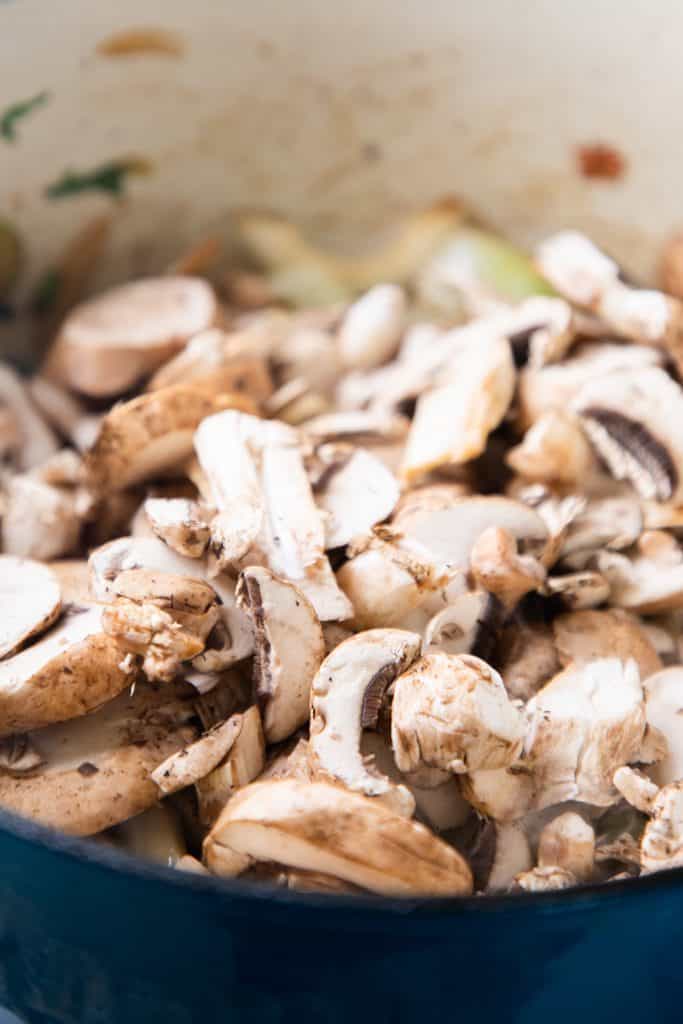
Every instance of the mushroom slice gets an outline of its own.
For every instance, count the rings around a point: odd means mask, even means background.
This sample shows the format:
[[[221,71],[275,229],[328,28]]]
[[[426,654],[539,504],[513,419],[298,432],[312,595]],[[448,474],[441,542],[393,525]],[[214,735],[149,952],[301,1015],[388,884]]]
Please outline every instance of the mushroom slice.
[[[529,480],[550,483],[580,484],[594,468],[595,458],[577,417],[563,410],[551,409],[538,418],[527,431],[521,443],[507,453],[506,462],[517,473]]]
[[[43,758],[26,734],[16,734],[0,740],[0,771],[5,771],[13,775],[20,775],[33,771],[45,763]]]
[[[350,369],[371,369],[384,363],[394,355],[399,345],[406,321],[406,299],[402,288],[394,284],[376,284],[349,307],[339,328],[337,340],[343,365]]]
[[[637,541],[643,529],[643,513],[638,499],[626,497],[589,499],[567,526],[561,549],[560,556],[563,560],[579,552],[593,551],[605,548],[616,550],[629,547]]]
[[[585,571],[565,575],[549,576],[546,582],[544,591],[547,596],[557,598],[565,608],[577,610],[594,608],[608,601],[610,594],[610,587],[606,579],[599,573],[591,571]]]
[[[16,431],[15,444],[12,445],[16,458],[16,468],[20,470],[29,470],[42,463],[57,451],[59,446],[55,435],[34,405],[20,376],[6,364],[0,364],[0,409],[5,409],[11,418],[12,432]]]
[[[573,799],[608,807],[619,799],[612,780],[617,768],[640,760],[646,729],[645,702],[636,662],[631,659],[625,663],[615,658],[605,658],[580,666],[570,666],[548,683],[527,705],[528,729],[525,744],[525,762],[532,768],[537,789],[536,807],[540,809],[567,800]]]
[[[583,343],[563,362],[538,369],[527,367],[521,370],[518,377],[519,420],[521,429],[526,430],[537,420],[551,410],[566,411],[584,386],[594,380],[606,380],[614,373],[624,370],[638,371],[662,365],[664,356],[655,350],[644,346],[626,345],[602,342]]]
[[[624,766],[616,770],[613,780],[615,787],[628,803],[637,810],[648,815],[652,813],[655,800],[661,788],[641,771]]]
[[[453,655],[470,654],[487,660],[495,645],[497,635],[504,613],[504,609],[496,597],[484,590],[465,591],[456,597],[452,603],[430,619],[424,632],[423,653],[429,653],[430,649],[434,648]]]
[[[645,683],[647,721],[649,726],[663,735],[667,744],[663,758],[651,768],[652,778],[660,785],[666,785],[683,777],[683,667],[672,666],[650,676]]]
[[[534,796],[534,782],[529,770],[516,767],[477,771],[459,777],[460,786],[463,797],[483,816],[501,822],[513,822],[524,817],[532,807]]]
[[[49,631],[28,647],[0,662],[0,735],[22,732],[84,714],[118,694],[131,680],[121,663],[121,654],[117,645],[103,633],[100,608],[87,609],[75,607],[67,610],[64,616]]]
[[[236,715],[217,725],[187,747],[174,753],[153,770],[151,776],[163,795],[168,795],[195,783],[207,775],[226,757],[240,732],[242,726],[241,717]]]
[[[459,465],[474,459],[483,452],[490,432],[500,423],[512,400],[515,386],[515,371],[508,339],[492,335],[480,339],[480,344],[465,344],[459,354],[449,362],[447,374],[442,375],[438,384],[420,397],[407,441],[401,474],[409,482],[430,471],[446,465]]]
[[[361,549],[351,548],[352,557],[338,570],[337,581],[353,607],[353,622],[358,629],[366,629],[394,625],[401,622],[415,609],[421,605],[429,594],[434,593],[448,581],[444,573],[438,573],[428,552],[418,544],[390,534],[390,541],[376,535],[361,544]]]
[[[517,875],[509,891],[514,892],[522,891],[536,893],[562,890],[574,887],[578,881],[570,871],[556,866],[539,866]]]
[[[421,545],[437,563],[447,566],[452,570],[468,570],[473,546],[482,533],[490,527],[497,527],[506,531],[533,554],[541,551],[548,538],[548,529],[537,511],[525,504],[505,497],[476,495],[453,500],[448,506],[440,508],[426,506],[401,515],[399,529],[405,537]]]
[[[476,890],[490,892],[504,891],[510,886],[516,876],[531,869],[533,864],[528,840],[522,827],[515,823],[505,823],[478,820],[474,842],[467,846],[468,861],[474,876]]]
[[[237,733],[225,756],[212,770],[197,780],[195,784],[199,808],[199,815],[203,825],[212,826],[235,791],[247,785],[262,774],[265,764],[265,743],[259,711],[256,707],[252,707],[243,713],[234,715],[230,720]]]
[[[628,556],[608,551],[599,552],[595,557],[596,567],[610,583],[610,601],[613,605],[643,614],[655,614],[683,607],[683,551],[673,536],[661,531],[646,531],[640,537],[634,550]]]
[[[72,442],[79,451],[86,450],[95,439],[100,418],[97,414],[89,413],[86,405],[64,388],[41,374],[35,374],[29,382],[28,388],[32,401],[51,426],[62,436]]]
[[[211,326],[218,317],[217,303],[211,287],[201,278],[166,276],[140,280],[114,288],[74,308],[65,320],[47,360],[46,373],[73,389],[94,397],[110,397],[122,394],[184,346],[191,337]]]
[[[315,444],[321,444],[327,442],[345,442],[370,446],[404,440],[409,429],[409,421],[402,416],[381,411],[348,410],[320,415],[307,421],[304,428],[307,437]]]
[[[595,832],[592,826],[576,812],[568,811],[554,818],[542,828],[539,839],[538,854],[538,866],[550,868],[555,867],[563,869],[573,875],[578,881],[588,881],[593,874],[595,857]]]
[[[582,666],[602,658],[616,658],[624,662],[633,659],[637,664],[641,679],[644,680],[661,669],[661,662],[643,627],[636,617],[619,609],[583,610],[566,613],[555,618],[552,625],[552,631],[559,661],[564,668],[571,665]]]
[[[246,865],[252,861],[274,861],[295,868],[322,872],[385,895],[465,895],[472,891],[471,871],[459,853],[436,837],[423,826],[394,813],[381,803],[327,782],[304,782],[295,778],[253,783],[232,798],[205,841],[205,858],[210,869],[222,874],[224,852],[229,861],[239,857]]]
[[[546,576],[546,570],[534,557],[518,555],[516,539],[506,530],[499,527],[489,527],[482,532],[473,545],[470,554],[470,572],[475,584],[479,587],[492,593],[503,605],[506,609],[512,609],[529,591],[542,589]]]
[[[2,519],[2,547],[5,553],[20,558],[30,558],[41,561],[48,561],[71,553],[77,548],[83,520],[73,495],[67,489],[55,487],[26,475],[15,475],[6,482],[4,490],[4,509]]]
[[[191,456],[194,433],[203,419],[224,408],[252,408],[246,399],[236,395],[211,396],[187,386],[180,385],[141,395],[114,407],[103,419],[97,438],[84,459],[88,482],[95,492],[104,493],[120,490],[178,467]]]
[[[198,502],[183,498],[148,498],[144,504],[144,512],[154,533],[176,552],[189,558],[200,558],[204,553],[209,542],[210,528],[202,507]]]
[[[399,677],[395,683],[392,710],[392,744],[397,765],[402,772],[412,772],[425,765],[460,774],[481,770],[507,767],[516,761],[521,753],[524,739],[524,717],[508,697],[501,677],[483,661],[469,655],[450,655],[440,651],[432,651]]]
[[[50,571],[57,580],[60,589],[62,602],[65,605],[73,604],[78,605],[86,605],[92,601],[89,585],[89,569],[88,562],[84,559],[52,561],[49,566]]]
[[[488,660],[496,666],[502,677],[507,691],[512,698],[527,701],[553,676],[560,670],[560,664],[552,631],[545,623],[528,622],[518,615],[512,617],[504,627],[492,655]]]
[[[249,615],[254,625],[255,645],[254,677],[256,696],[262,706],[264,732],[268,743],[279,742],[289,736],[308,721],[311,684],[324,657],[324,641],[320,622],[310,602],[293,583],[279,578],[267,568],[255,566],[244,569],[238,581],[236,593],[237,605]]]
[[[675,867],[680,867],[683,863],[683,781],[677,781],[664,786],[659,792],[653,803],[650,820],[646,826],[641,841],[641,864],[644,874]]]
[[[32,637],[45,631],[57,618],[61,610],[61,594],[59,581],[49,567],[37,562],[8,555],[0,555],[0,605],[4,611],[0,628],[0,659],[13,655]]]
[[[349,446],[322,446],[316,453],[324,467],[322,477],[314,489],[316,504],[325,514],[325,544],[328,549],[345,546],[356,536],[368,533],[372,527],[390,516],[399,498],[399,486],[394,476],[373,453],[363,449],[354,449]]]
[[[538,295],[526,299],[513,309],[499,314],[500,321],[505,324],[505,332],[516,354],[522,346],[528,353],[528,364],[535,369],[561,360],[570,349],[578,333],[578,324],[570,305],[562,299],[555,297]]]
[[[617,372],[591,381],[584,385],[573,404],[592,443],[616,480],[628,479],[644,499],[679,502],[683,499],[683,442],[678,441],[683,424],[683,389],[661,368],[651,367],[643,369]]]
[[[239,335],[235,336],[215,327],[195,335],[180,352],[159,368],[148,383],[147,390],[155,390],[177,385],[190,385],[214,394],[225,393],[235,393],[247,395],[257,403],[267,399],[272,392],[272,382],[265,359],[259,354],[251,353],[238,343]]]
[[[192,740],[197,733],[189,723],[193,711],[185,685],[156,690],[139,681],[133,695],[124,692],[98,710],[61,724],[47,727],[31,734],[31,741],[44,762],[36,772],[20,778],[0,775],[0,806],[70,834],[92,835],[144,811],[158,802],[159,791],[148,775],[159,762]]]
[[[322,770],[342,782],[349,788],[379,798],[398,813],[410,816],[414,809],[414,799],[405,786],[396,786],[385,777],[365,764],[360,751],[361,732],[365,728],[376,728],[381,707],[389,686],[419,655],[420,636],[403,630],[377,629],[361,633],[340,644],[323,661],[311,686],[311,746]]]
[[[257,470],[242,429],[243,424],[240,415],[211,415],[199,425],[194,438],[194,444],[200,464],[208,483],[207,499],[216,510],[210,524],[212,546],[219,568],[230,566],[246,555],[255,542],[261,529],[264,515],[264,505]],[[290,428],[282,427],[284,433]]]

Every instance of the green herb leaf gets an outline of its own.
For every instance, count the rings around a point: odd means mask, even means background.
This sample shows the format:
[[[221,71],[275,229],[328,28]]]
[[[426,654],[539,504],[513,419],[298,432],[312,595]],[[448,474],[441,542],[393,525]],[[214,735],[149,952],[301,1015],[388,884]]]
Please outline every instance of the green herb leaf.
[[[101,165],[89,171],[81,172],[66,170],[59,179],[45,189],[46,196],[51,199],[63,198],[89,191],[102,191],[117,197],[122,196],[128,175],[150,174],[151,165],[148,161],[137,158],[128,158],[121,160],[115,160]]]
[[[0,115],[0,137],[9,142],[14,142],[17,138],[16,124],[22,119],[47,103],[50,95],[46,90],[26,100],[17,102],[9,106]]]

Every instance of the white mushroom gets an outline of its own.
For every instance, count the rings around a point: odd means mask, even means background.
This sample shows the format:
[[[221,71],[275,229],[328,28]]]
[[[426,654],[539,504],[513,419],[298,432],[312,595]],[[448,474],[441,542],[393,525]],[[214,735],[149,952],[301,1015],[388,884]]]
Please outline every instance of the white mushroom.
[[[487,661],[495,645],[497,635],[504,613],[504,609],[496,597],[484,590],[473,590],[455,596],[450,604],[431,618],[424,631],[423,652],[427,654],[432,647],[449,654],[472,654]]]
[[[414,810],[414,800],[405,786],[396,786],[385,777],[364,763],[360,750],[361,731],[365,728],[376,728],[381,707],[389,686],[419,655],[420,637],[404,630],[378,629],[358,634],[336,647],[322,662],[311,688],[311,747],[323,771],[342,782],[349,788],[379,798],[400,813],[409,816]]]
[[[683,781],[679,780],[664,786],[653,801],[650,820],[646,826],[641,841],[641,864],[644,874],[683,865]]]
[[[527,701],[554,675],[559,671],[560,665],[555,643],[551,629],[543,623],[529,622],[519,616],[512,616],[501,632],[492,657],[488,659],[493,661],[502,677],[507,691],[512,698]]]
[[[567,870],[556,866],[538,866],[517,876],[510,888],[511,892],[522,891],[534,893],[557,891],[571,888],[577,884],[577,880],[573,874]]]
[[[101,416],[96,413],[89,412],[85,404],[64,388],[41,374],[37,374],[29,380],[28,388],[31,399],[50,425],[61,435],[73,443],[81,453],[91,446],[98,432]]]
[[[499,822],[513,822],[524,817],[532,807],[534,796],[534,781],[528,768],[514,766],[510,768],[477,771],[459,777],[461,791],[465,799],[483,816]]]
[[[634,549],[628,555],[604,550],[595,555],[595,566],[610,583],[610,600],[613,605],[643,614],[654,614],[683,607],[683,551],[673,536],[661,531],[646,531],[640,537]]]
[[[48,358],[46,372],[75,390],[96,397],[109,397],[124,393],[178,350],[194,335],[209,327],[216,321],[218,313],[216,299],[210,286],[200,278],[168,276],[137,281],[114,288],[74,308],[64,322]]]
[[[77,548],[83,520],[73,495],[66,489],[55,487],[26,475],[15,475],[6,481],[4,491],[4,511],[2,517],[2,548],[5,553],[19,557],[46,561],[70,554]]]
[[[5,555],[0,557],[0,606],[3,612],[3,617],[0,623],[0,659],[13,655],[31,638],[45,631],[56,619],[60,613],[62,605],[59,581],[48,567],[37,562]]]
[[[577,417],[566,411],[558,409],[551,409],[542,415],[529,427],[521,443],[507,452],[506,461],[511,468],[525,478],[532,481],[574,484],[580,484],[594,468],[595,458]]]
[[[325,544],[328,549],[341,547],[347,544],[356,536],[368,533],[370,529],[390,516],[399,498],[399,486],[394,476],[372,452],[347,446],[321,446],[316,453],[324,468],[320,479],[314,488],[316,504],[325,514]]]
[[[236,594],[237,605],[249,615],[253,623],[255,640],[254,674],[256,695],[262,706],[264,732],[268,743],[278,742],[286,738],[308,721],[311,685],[324,657],[324,642],[320,622],[310,602],[293,583],[279,578],[267,568],[255,566],[243,570],[238,582]]]
[[[618,550],[629,547],[637,541],[643,529],[643,516],[641,506],[637,499],[625,497],[590,498],[567,525],[560,553],[561,559],[566,559],[578,553],[590,552],[605,548],[612,550]]]
[[[591,571],[585,571],[565,575],[549,576],[546,581],[544,591],[547,596],[557,598],[563,607],[574,610],[591,609],[603,604],[608,601],[610,594],[610,586],[606,579],[599,573]]]
[[[579,881],[588,881],[593,874],[595,855],[595,832],[592,826],[576,812],[569,811],[555,817],[542,828],[539,839],[538,852],[538,866],[542,868],[561,868],[573,875]]]
[[[639,811],[648,815],[652,812],[655,800],[661,788],[641,771],[624,765],[615,772],[613,780],[615,787],[627,802]]]
[[[515,386],[515,370],[508,341],[494,335],[479,339],[479,345],[464,345],[457,358],[450,361],[448,371],[441,378],[438,384],[420,397],[406,446],[401,473],[406,481],[412,481],[427,472],[445,465],[461,465],[483,453],[490,432],[500,423],[511,402]]]
[[[409,429],[409,422],[405,417],[383,411],[352,410],[335,412],[315,417],[304,424],[306,436],[315,444],[321,444],[327,442],[346,442],[371,446],[404,440]]]
[[[632,659],[625,663],[615,658],[604,658],[578,667],[570,666],[548,683],[526,706],[529,722],[525,745],[525,761],[533,769],[537,808],[543,808],[564,800],[575,799],[601,806],[608,806],[618,799],[612,780],[617,767],[640,761],[646,726],[643,692],[636,663]]]
[[[515,823],[501,823],[493,821],[478,822],[478,828],[474,842],[467,850],[468,858],[475,880],[475,889],[479,891],[494,892],[506,890],[511,884],[516,876],[531,869],[533,864],[528,840],[522,827]]]
[[[0,364],[0,408],[7,410],[16,431],[16,448],[12,445],[12,452],[15,457],[16,468],[20,470],[28,470],[40,464],[57,451],[58,443],[55,435],[33,403],[21,378],[15,371],[5,364]]]
[[[464,895],[472,890],[471,874],[465,861],[454,849],[435,837],[423,826],[396,814],[380,803],[327,782],[304,782],[295,778],[253,783],[232,798],[205,842],[205,857],[210,870],[221,874],[244,870],[253,860],[273,861],[296,868],[322,872],[385,895],[414,894]]]
[[[203,509],[199,503],[185,498],[148,498],[144,504],[144,512],[154,533],[175,551],[182,555],[193,558],[200,558],[204,553],[208,544],[210,535],[209,525]]]
[[[583,386],[572,404],[590,440],[616,479],[628,479],[643,498],[679,502],[683,499],[683,442],[678,441],[683,424],[683,389],[661,368],[651,367],[617,372],[594,379]]]
[[[562,666],[583,665],[602,658],[617,658],[623,662],[632,659],[636,662],[642,681],[661,669],[661,662],[643,627],[636,617],[619,609],[576,611],[560,615],[554,619],[552,626],[553,635],[558,657]]]
[[[470,573],[476,586],[491,593],[500,600],[506,609],[512,609],[529,591],[542,589],[546,576],[546,570],[535,557],[519,555],[515,538],[506,530],[499,527],[489,527],[480,534],[471,548],[470,557]]]
[[[406,302],[404,292],[397,284],[379,284],[374,286],[349,307],[339,328],[337,340],[342,361],[345,366],[352,369],[370,369],[383,363],[393,356],[397,349],[405,326],[406,312]]]
[[[193,711],[185,687],[171,686],[156,690],[141,682],[136,685],[134,694],[124,693],[87,715],[33,732],[30,737],[43,763],[36,771],[19,778],[0,774],[0,806],[71,834],[88,835],[100,832],[155,805],[159,790],[148,775],[159,762],[194,738],[195,730],[189,723]]]
[[[443,652],[431,651],[395,681],[392,711],[392,742],[397,765],[402,772],[412,772],[425,765],[461,774],[506,767],[514,763],[521,753],[524,737],[524,719],[522,713],[510,702],[501,677],[483,661],[469,655],[449,655]]]
[[[653,778],[659,785],[665,785],[683,778],[683,668],[675,665],[651,675],[645,682],[647,724],[663,735],[667,744],[663,758],[649,770]]]
[[[187,747],[172,754],[152,771],[151,776],[163,795],[168,795],[197,782],[209,774],[228,754],[241,730],[242,723],[241,716],[236,715],[214,727]]]
[[[234,792],[248,784],[262,774],[265,763],[265,742],[259,712],[255,706],[240,714],[233,715],[230,721],[237,730],[237,734],[228,750],[227,754],[212,771],[198,779],[195,786],[197,795],[200,819],[204,825],[211,826],[217,818]]]

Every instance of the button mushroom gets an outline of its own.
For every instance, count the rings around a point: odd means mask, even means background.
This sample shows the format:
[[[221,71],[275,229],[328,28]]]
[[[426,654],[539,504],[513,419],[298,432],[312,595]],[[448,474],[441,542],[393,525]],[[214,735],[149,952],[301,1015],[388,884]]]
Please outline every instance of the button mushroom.
[[[43,632],[54,623],[60,613],[62,605],[60,585],[56,576],[48,567],[37,562],[6,555],[0,557],[0,604],[3,609],[3,618],[0,624],[0,660],[13,655],[32,637]]]

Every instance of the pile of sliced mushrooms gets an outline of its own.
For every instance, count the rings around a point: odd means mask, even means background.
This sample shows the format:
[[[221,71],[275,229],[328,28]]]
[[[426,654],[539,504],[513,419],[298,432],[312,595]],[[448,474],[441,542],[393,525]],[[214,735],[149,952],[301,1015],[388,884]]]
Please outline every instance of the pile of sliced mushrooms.
[[[38,372],[30,380],[0,367],[1,532],[0,579],[0,806],[42,823],[187,870],[309,891],[417,896],[552,890],[644,874],[683,863],[683,327],[683,302],[673,294],[631,286],[617,264],[581,234],[563,230],[527,256],[446,201],[410,217],[378,251],[350,261],[320,250],[285,220],[263,214],[238,219],[244,264],[216,279],[170,273],[126,283],[69,309]]]

